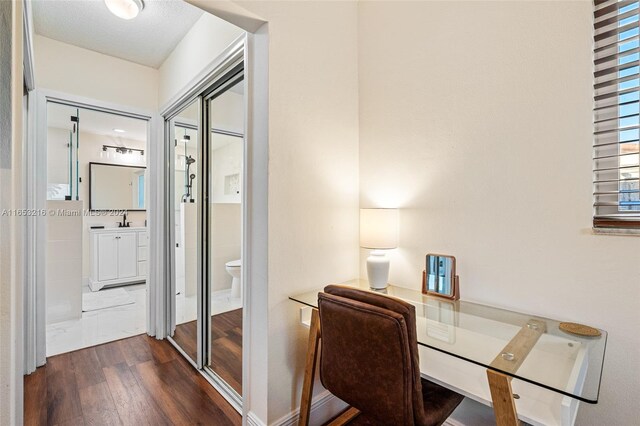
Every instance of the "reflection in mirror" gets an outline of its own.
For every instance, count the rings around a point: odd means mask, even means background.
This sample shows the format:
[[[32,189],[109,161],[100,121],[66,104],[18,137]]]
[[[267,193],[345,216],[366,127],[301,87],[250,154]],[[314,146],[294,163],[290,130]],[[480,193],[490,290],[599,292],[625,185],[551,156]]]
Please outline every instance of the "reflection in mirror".
[[[427,258],[427,287],[429,291],[441,294],[450,295],[452,291],[452,259],[444,256],[437,256],[429,255]]]
[[[200,345],[198,317],[198,236],[200,231],[198,223],[198,185],[201,166],[200,162],[198,129],[199,103],[196,99],[169,122],[172,141],[173,160],[170,164],[173,177],[172,197],[174,230],[173,259],[173,278],[175,286],[174,304],[175,328],[171,336],[177,344],[194,363],[198,363],[198,354]]]
[[[127,166],[96,163],[89,163],[90,210],[145,210],[145,167]]]
[[[457,300],[459,298],[458,289],[458,278],[456,274],[456,259],[452,256],[433,254],[426,255],[426,270],[423,279],[423,293]]]
[[[209,186],[210,202],[208,206],[209,224],[208,246],[209,250],[209,268],[208,287],[211,295],[210,316],[211,338],[209,344],[208,367],[240,396],[242,395],[242,366],[243,304],[242,279],[242,181],[244,158],[244,81],[240,80],[235,84],[223,90],[207,101],[211,128],[208,150]]]
[[[445,342],[453,344],[456,339],[456,327],[458,324],[458,302],[432,299],[426,302],[423,306],[423,313],[426,323],[426,334],[430,337]]]

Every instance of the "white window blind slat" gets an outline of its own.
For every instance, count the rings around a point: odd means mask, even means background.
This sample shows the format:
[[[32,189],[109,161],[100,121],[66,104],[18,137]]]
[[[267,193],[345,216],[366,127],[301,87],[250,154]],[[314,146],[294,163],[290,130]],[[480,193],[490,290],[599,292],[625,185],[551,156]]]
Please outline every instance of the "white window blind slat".
[[[593,158],[593,193],[594,227],[640,228],[640,58],[640,5],[638,0],[594,0],[594,125]]]

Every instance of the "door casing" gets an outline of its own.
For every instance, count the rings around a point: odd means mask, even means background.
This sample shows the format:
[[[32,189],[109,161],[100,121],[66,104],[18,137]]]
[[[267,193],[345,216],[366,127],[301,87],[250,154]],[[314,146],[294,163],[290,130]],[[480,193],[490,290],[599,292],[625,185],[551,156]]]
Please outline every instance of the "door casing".
[[[150,248],[157,245],[157,222],[151,217],[160,207],[158,205],[160,188],[152,177],[158,174],[157,170],[162,167],[158,160],[158,144],[151,142],[157,139],[159,118],[157,114],[149,111],[45,89],[36,89],[30,95],[35,101],[34,114],[29,116],[32,122],[29,146],[35,148],[27,152],[27,182],[34,195],[27,207],[40,211],[46,211],[47,175],[47,104],[50,102],[143,120],[147,122],[147,143],[144,151],[148,153],[150,183],[146,189],[149,202],[147,210]],[[26,250],[26,265],[34,265],[34,270],[25,283],[25,294],[34,296],[25,299],[25,352],[25,360],[35,360],[35,364],[25,365],[25,373],[30,373],[46,363],[46,241],[47,229],[46,216],[39,215],[32,221],[27,222],[27,242],[33,237],[34,245],[33,250]],[[147,298],[147,335],[158,337],[157,310],[162,286],[157,273],[153,274],[161,262],[156,258],[150,257]]]

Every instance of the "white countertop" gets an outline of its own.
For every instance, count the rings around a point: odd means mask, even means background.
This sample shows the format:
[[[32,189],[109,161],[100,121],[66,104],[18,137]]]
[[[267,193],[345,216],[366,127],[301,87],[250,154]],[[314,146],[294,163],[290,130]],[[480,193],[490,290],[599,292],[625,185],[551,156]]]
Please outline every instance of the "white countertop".
[[[140,226],[133,226],[129,227],[108,227],[97,229],[89,229],[89,232],[93,233],[116,232],[121,232],[142,231],[146,231],[148,227]]]

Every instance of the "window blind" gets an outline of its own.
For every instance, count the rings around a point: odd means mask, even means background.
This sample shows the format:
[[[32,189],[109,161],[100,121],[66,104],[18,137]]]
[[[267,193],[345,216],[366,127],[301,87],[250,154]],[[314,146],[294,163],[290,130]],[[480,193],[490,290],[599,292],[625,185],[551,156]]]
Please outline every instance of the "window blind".
[[[640,91],[639,87],[640,45],[639,1],[594,0],[594,146],[593,151],[594,227],[640,228],[640,147],[639,142],[640,124],[639,117]]]

